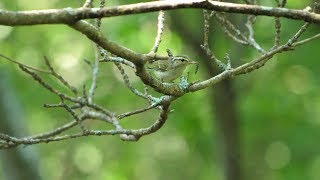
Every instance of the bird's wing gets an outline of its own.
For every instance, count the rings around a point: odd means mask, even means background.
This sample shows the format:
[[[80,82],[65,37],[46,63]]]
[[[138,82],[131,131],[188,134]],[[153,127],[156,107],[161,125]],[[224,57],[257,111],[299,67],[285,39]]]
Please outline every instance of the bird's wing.
[[[166,71],[168,67],[168,63],[167,60],[159,60],[150,62],[147,64],[147,68],[150,69],[161,71]]]

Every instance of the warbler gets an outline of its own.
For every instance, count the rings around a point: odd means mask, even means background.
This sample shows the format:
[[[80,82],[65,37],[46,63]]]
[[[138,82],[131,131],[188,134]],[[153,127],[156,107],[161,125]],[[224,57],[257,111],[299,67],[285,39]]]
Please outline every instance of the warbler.
[[[169,49],[167,49],[168,57],[169,55],[168,60],[161,60],[151,61],[147,66],[148,70],[153,70],[154,75],[158,78],[163,82],[173,82],[173,81],[181,76],[188,65],[194,64],[198,64],[198,62],[190,60],[187,56],[173,56],[173,55]]]

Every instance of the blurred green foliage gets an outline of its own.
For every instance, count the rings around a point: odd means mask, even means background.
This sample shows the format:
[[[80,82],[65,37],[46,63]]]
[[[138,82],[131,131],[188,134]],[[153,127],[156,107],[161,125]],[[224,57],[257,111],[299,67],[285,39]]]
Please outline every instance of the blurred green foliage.
[[[320,105],[319,52],[320,44],[318,40],[291,51],[278,55],[262,68],[249,74],[236,77],[233,82],[237,96],[236,105],[240,119],[242,169],[245,174],[245,179],[278,180],[298,180],[302,178],[317,180],[320,176],[320,146],[317,142],[320,132]],[[190,93],[173,103],[171,108],[174,109],[164,127],[156,133],[145,137],[137,142],[122,142],[117,136],[87,137],[66,141],[38,145],[40,162],[39,168],[42,175],[46,180],[65,179],[92,179],[96,180],[109,179],[115,180],[138,179],[156,180],[161,179],[189,179],[218,180],[222,178],[223,167],[219,162],[219,154],[216,150],[217,143],[214,115],[208,101],[208,89],[194,93]],[[90,68],[81,60],[93,58],[93,44],[82,35],[64,25],[40,25],[38,26],[8,27],[0,26],[0,47],[1,53],[27,64],[38,67],[44,67],[43,56],[47,56],[62,75],[77,87],[90,82]],[[11,63],[0,60],[0,68],[10,72],[12,80],[25,112],[29,131],[33,134],[48,131],[68,121],[71,117],[65,111],[41,108],[44,103],[56,103],[59,99],[45,90]],[[102,30],[108,38],[139,52],[147,53],[151,48],[155,39],[157,13],[135,15],[103,19]],[[100,104],[116,112],[125,112],[147,105],[144,101],[135,97],[124,85],[115,67],[110,64],[101,64],[96,100]],[[79,7],[83,1],[41,0],[5,0],[0,3],[1,9],[22,10],[73,7]],[[169,29],[170,18],[168,16],[163,39],[159,52],[164,54],[167,47],[177,54],[185,54],[195,58],[191,51],[184,52],[183,38]],[[257,40],[264,47],[271,47],[273,42],[273,19],[269,17],[258,17],[255,27]],[[158,116],[152,112],[124,119],[121,123],[128,128],[138,128],[150,125]],[[302,23],[297,21],[282,19],[282,43],[298,30]],[[216,37],[213,43],[215,52],[222,57],[230,47],[229,38],[222,35]],[[186,22],[186,27],[194,29],[194,33],[202,33],[202,27],[193,25],[193,21],[201,24],[202,18],[194,15],[199,14],[200,10],[186,11],[190,21]],[[288,1],[288,7],[302,9],[311,3],[308,1],[297,1]],[[245,56],[240,60],[245,61],[258,55],[244,46]],[[87,122],[90,128],[107,128],[104,124],[97,122]],[[204,79],[206,75],[202,66],[194,79]],[[303,37],[319,32],[319,26],[313,26]],[[106,3],[112,5],[132,3],[132,1],[113,1]],[[135,77],[130,77],[136,87],[142,88],[141,82]],[[261,0],[262,5],[274,5],[273,1]],[[238,56],[230,52],[232,59]]]

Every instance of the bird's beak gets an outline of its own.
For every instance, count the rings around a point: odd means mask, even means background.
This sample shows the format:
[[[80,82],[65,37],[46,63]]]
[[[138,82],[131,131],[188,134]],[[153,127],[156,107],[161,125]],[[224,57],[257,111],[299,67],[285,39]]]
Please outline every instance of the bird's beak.
[[[189,61],[188,64],[198,64],[198,62],[194,61]]]

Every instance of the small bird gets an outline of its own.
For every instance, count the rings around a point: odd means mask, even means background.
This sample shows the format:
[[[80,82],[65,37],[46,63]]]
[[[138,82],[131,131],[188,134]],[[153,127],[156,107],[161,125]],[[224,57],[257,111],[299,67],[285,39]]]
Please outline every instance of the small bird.
[[[168,60],[159,60],[153,61],[148,64],[148,69],[153,70],[154,74],[158,78],[163,82],[173,82],[173,81],[181,76],[188,65],[194,64],[198,64],[199,63],[191,60],[186,56],[173,56],[173,55],[169,49],[167,49],[168,57],[169,55]]]

